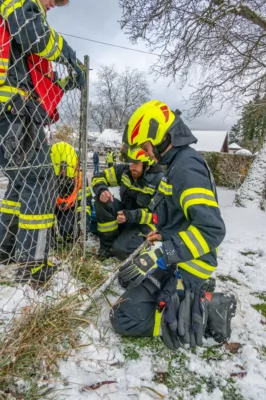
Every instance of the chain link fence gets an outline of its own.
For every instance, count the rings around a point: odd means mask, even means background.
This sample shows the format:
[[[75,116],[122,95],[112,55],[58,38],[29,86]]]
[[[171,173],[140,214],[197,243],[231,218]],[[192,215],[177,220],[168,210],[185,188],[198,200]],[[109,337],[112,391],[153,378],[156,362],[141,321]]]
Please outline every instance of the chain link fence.
[[[91,194],[87,176],[88,83],[89,71],[89,58],[85,55],[84,62],[86,81],[81,90],[76,88],[73,68],[64,57],[59,58],[61,63],[48,61],[40,56],[26,54],[20,46],[21,54],[17,53],[18,46],[12,46],[17,39],[8,32],[1,7],[1,33],[2,40],[0,64],[0,270],[0,398],[18,398],[23,392],[23,399],[46,398],[46,389],[40,383],[57,367],[56,359],[63,356],[78,340],[77,328],[87,323],[85,317],[80,317],[96,290],[107,280],[107,274],[91,254],[86,253],[88,215],[90,211]],[[55,32],[51,29],[50,55],[59,51],[60,40]],[[9,6],[6,16],[15,2],[5,1]]]

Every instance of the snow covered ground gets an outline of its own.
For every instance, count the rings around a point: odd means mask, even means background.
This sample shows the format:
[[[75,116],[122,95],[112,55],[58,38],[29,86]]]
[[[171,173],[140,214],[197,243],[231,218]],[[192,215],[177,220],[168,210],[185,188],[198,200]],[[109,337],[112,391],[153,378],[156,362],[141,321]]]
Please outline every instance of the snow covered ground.
[[[234,353],[223,345],[218,345],[211,339],[206,340],[203,347],[192,350],[183,348],[174,353],[165,348],[160,340],[156,338],[127,339],[119,337],[112,331],[109,321],[110,306],[115,303],[121,291],[116,282],[111,286],[99,302],[95,304],[86,317],[91,320],[91,324],[81,332],[81,348],[71,353],[68,358],[59,362],[59,376],[52,385],[57,389],[56,394],[58,400],[92,400],[96,399],[117,400],[129,399],[146,400],[162,398],[184,400],[266,400],[266,321],[260,310],[266,311],[266,251],[265,247],[266,235],[266,213],[259,209],[239,208],[233,206],[234,192],[219,187],[218,194],[223,216],[227,226],[227,235],[219,250],[219,266],[216,273],[218,291],[234,293],[238,304],[236,317],[232,321],[232,335],[230,341],[240,348]],[[4,324],[13,307],[25,307],[20,290],[13,288],[0,286],[0,309],[7,306]],[[62,289],[57,283],[57,293]],[[12,294],[12,303],[7,301]],[[73,291],[77,284],[73,282]]]
[[[266,252],[265,248],[266,232],[266,216],[265,212],[233,207],[234,192],[219,187],[219,199],[227,228],[227,236],[219,250],[219,267],[217,273],[217,290],[234,293],[238,303],[237,314],[232,323],[233,330],[230,342],[240,343],[241,347],[235,355],[222,346],[218,345],[211,339],[205,342],[204,347],[194,350],[182,349],[174,353],[165,349],[159,339],[124,339],[117,336],[110,327],[109,318],[110,305],[115,302],[120,292],[118,285],[113,285],[96,309],[97,323],[92,323],[83,334],[83,342],[89,344],[60,364],[61,379],[64,383],[58,382],[57,389],[63,390],[60,399],[92,400],[105,399],[112,400],[135,399],[144,400],[164,398],[187,400],[191,399],[202,400],[236,400],[241,399],[266,400],[266,341],[265,318],[251,306],[264,302],[258,297],[265,290],[266,274]]]

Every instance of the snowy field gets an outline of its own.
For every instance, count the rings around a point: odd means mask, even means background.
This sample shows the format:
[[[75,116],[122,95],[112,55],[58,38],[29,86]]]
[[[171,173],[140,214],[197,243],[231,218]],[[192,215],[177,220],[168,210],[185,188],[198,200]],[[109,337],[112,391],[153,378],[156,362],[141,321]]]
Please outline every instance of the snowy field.
[[[63,400],[97,400],[101,399],[112,400],[134,399],[139,400],[164,399],[187,400],[193,399],[200,400],[266,400],[266,321],[261,311],[265,314],[266,304],[266,251],[265,247],[266,235],[266,213],[254,208],[246,209],[233,207],[234,192],[219,187],[218,192],[223,217],[227,228],[227,235],[219,250],[219,266],[216,272],[217,284],[217,291],[234,293],[238,303],[236,316],[232,322],[232,335],[229,343],[236,343],[229,346],[219,345],[211,339],[206,340],[203,347],[192,350],[183,348],[175,352],[167,350],[158,338],[127,339],[119,337],[112,331],[109,321],[110,306],[116,302],[121,290],[115,282],[88,314],[91,324],[81,332],[81,348],[69,354],[68,358],[59,362],[59,373],[51,385],[56,389],[56,399]],[[12,309],[26,306],[19,290],[11,287],[1,286],[0,297],[0,310],[6,307],[5,319],[0,316],[4,325]],[[54,284],[58,293],[62,290],[76,290],[77,282],[61,286]],[[30,296],[39,296],[32,291]],[[12,294],[12,303],[8,300]]]

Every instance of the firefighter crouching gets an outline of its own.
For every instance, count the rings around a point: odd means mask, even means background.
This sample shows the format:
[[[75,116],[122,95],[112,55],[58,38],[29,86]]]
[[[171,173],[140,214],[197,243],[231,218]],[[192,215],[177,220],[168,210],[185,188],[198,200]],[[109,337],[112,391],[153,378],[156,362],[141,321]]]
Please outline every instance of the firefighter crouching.
[[[129,163],[116,165],[92,176],[92,187],[96,196],[95,207],[98,224],[97,226],[100,242],[99,258],[103,259],[114,256],[121,260],[123,260],[142,244],[147,234],[155,228],[152,222],[152,215],[148,210],[148,206],[154,194],[163,175],[162,167],[155,165],[154,161],[145,156],[144,152],[140,149],[135,149],[132,153],[128,147],[123,146],[121,153],[122,161]],[[116,186],[120,187],[120,200],[116,199],[107,188]]]
[[[54,212],[57,195],[55,177],[50,155],[50,149],[46,141],[43,125],[54,122],[58,119],[57,106],[65,91],[81,87],[85,81],[84,68],[76,57],[75,53],[63,38],[48,25],[45,13],[50,9],[51,1],[45,0],[0,0],[0,35],[1,47],[0,70],[0,162],[1,170],[8,179],[9,183],[1,208],[0,229],[0,255],[2,262],[14,261],[23,265],[17,272],[19,278],[28,280],[29,278],[41,281],[49,280],[54,272],[54,266],[47,261],[51,232],[54,222]],[[71,73],[69,77],[59,80],[53,71],[51,62],[62,63],[70,67]],[[68,0],[55,0],[53,5],[66,5]]]
[[[148,208],[153,214],[153,221],[156,226],[156,232],[152,232],[147,236],[150,243],[160,241],[157,248],[148,246],[130,262],[126,262],[120,269],[119,277],[130,286],[113,308],[110,315],[112,325],[116,332],[126,336],[161,336],[166,346],[172,349],[177,349],[182,342],[192,346],[201,345],[204,335],[209,335],[219,342],[227,341],[231,332],[231,321],[236,309],[236,302],[234,296],[221,293],[206,294],[206,283],[217,267],[217,249],[225,235],[225,227],[219,208],[215,184],[211,173],[203,157],[189,145],[198,141],[180,118],[180,111],[172,112],[167,105],[159,101],[155,100],[144,104],[134,112],[128,123],[123,140],[131,146],[141,147],[149,157],[166,166],[166,172],[159,185],[157,192]]]
[[[80,235],[81,231],[80,222],[81,224],[82,198],[82,172],[78,170],[78,158],[74,148],[69,144],[65,142],[60,142],[51,146],[51,157],[57,179],[58,193],[55,212],[57,223],[58,231],[64,242],[75,242]],[[89,230],[91,211],[91,202],[92,196],[90,188],[87,181],[86,192],[86,223],[87,231]]]

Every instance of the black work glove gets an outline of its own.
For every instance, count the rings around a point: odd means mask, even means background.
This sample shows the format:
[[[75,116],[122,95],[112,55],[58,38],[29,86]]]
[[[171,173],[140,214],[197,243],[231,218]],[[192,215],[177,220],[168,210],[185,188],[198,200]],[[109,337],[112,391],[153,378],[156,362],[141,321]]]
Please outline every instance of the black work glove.
[[[137,210],[122,210],[122,211],[125,216],[128,223],[138,223],[139,221],[139,211]]]
[[[184,270],[179,269],[181,275],[185,289],[184,298],[181,303],[179,308],[178,323],[178,332],[183,343],[189,344],[193,347],[197,345],[201,346],[203,337],[204,331],[206,312],[204,307],[205,303],[201,300],[203,293],[202,287],[205,281],[205,280],[198,278]]]
[[[170,349],[178,349],[180,345],[178,334],[178,326],[177,317],[178,311],[180,304],[178,295],[176,290],[177,282],[177,278],[173,275],[166,283],[160,293],[158,297],[156,302],[159,309],[163,311],[161,326],[162,339],[165,345]]]

